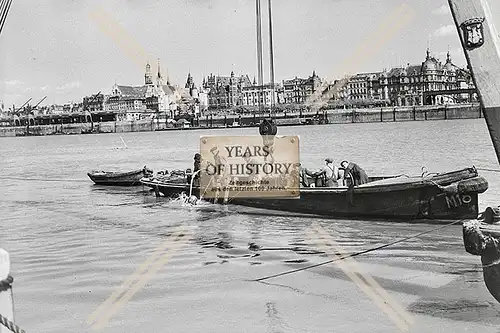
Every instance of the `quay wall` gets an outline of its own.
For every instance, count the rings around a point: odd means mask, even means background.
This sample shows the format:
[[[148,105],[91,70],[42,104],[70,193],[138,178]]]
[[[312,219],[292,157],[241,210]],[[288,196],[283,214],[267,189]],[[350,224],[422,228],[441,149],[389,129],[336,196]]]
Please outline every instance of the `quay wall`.
[[[418,121],[429,120],[445,120],[482,118],[482,112],[479,105],[462,105],[460,106],[408,107],[380,108],[350,109],[352,110],[326,110],[329,123],[355,123],[378,122]]]
[[[410,107],[372,108],[341,110],[336,109],[320,111],[319,115],[325,115],[329,123],[334,124],[357,123],[414,121],[468,119],[482,118],[482,113],[480,105],[464,105],[421,107],[423,106]],[[89,123],[75,123],[48,125],[5,127],[0,127],[0,137],[31,136],[56,135],[102,133],[142,132],[147,131],[176,130],[183,129],[158,120],[142,120],[138,121],[132,121]],[[202,128],[218,128],[232,125],[233,121],[239,122],[241,126],[254,126],[264,117],[250,115],[223,116],[201,117],[192,121],[191,129]],[[313,118],[317,113],[308,113],[297,114],[276,114],[276,121],[278,125],[300,125]]]

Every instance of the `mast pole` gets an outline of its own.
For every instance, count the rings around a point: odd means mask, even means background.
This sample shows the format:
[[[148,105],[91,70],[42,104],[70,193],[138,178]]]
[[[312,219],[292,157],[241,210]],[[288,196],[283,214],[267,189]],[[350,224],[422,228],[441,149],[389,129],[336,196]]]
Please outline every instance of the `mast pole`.
[[[465,55],[472,78],[475,85],[490,135],[497,157],[498,162],[500,163],[500,45],[499,36],[494,24],[493,18],[486,0],[448,0],[449,4]]]
[[[262,62],[263,64],[262,53],[263,55],[262,48],[262,31],[261,8],[261,0],[256,0],[256,18],[257,50],[258,78],[258,82],[260,94],[258,98],[259,112],[260,114],[262,111],[261,98],[262,93],[263,79],[263,67]]]
[[[268,0],[269,29],[270,61],[270,66],[271,100],[271,106],[270,111],[271,115],[273,114],[273,110],[275,103],[275,99],[274,66],[274,60],[273,39],[273,34],[272,13],[272,7],[271,0]]]

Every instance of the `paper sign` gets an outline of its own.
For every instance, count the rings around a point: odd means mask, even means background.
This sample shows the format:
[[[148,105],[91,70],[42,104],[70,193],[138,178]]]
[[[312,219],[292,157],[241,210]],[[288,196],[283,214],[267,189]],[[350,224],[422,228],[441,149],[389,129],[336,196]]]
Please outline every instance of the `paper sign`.
[[[257,135],[255,136],[205,136],[200,139],[201,168],[200,175],[200,187],[202,196],[206,198],[292,198],[300,196],[299,185],[299,136],[263,136]]]

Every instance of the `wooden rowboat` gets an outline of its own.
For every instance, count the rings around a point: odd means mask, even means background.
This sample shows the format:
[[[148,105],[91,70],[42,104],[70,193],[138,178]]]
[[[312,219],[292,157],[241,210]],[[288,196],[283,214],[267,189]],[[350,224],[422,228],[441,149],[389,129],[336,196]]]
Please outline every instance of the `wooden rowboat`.
[[[373,177],[368,183],[352,187],[339,187],[335,188],[319,187],[300,187],[300,199],[278,198],[243,198],[233,197],[228,200],[231,204],[289,212],[337,217],[366,218],[378,218],[398,220],[427,220],[444,221],[453,219],[478,218],[478,194],[482,193],[488,189],[488,183],[483,177],[479,176],[475,168],[467,168],[461,170],[429,176],[407,177]],[[200,199],[200,186],[191,187],[187,177],[174,179],[164,178],[143,178],[140,183],[168,197],[177,197],[182,194],[194,195]],[[223,203],[223,199],[216,200],[207,198],[203,200]]]
[[[87,173],[88,177],[96,184],[100,185],[117,186],[136,186],[141,185],[140,178],[151,176],[153,173],[153,171],[145,167],[142,169],[133,171],[125,172],[116,172],[94,171]]]

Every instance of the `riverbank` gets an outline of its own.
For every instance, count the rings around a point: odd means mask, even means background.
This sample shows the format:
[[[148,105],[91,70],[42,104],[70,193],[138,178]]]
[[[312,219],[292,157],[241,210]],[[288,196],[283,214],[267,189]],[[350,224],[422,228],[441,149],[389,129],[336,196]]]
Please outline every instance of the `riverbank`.
[[[302,113],[298,114],[282,113],[275,116],[276,121],[279,126],[299,126],[311,124],[336,124],[382,122],[420,121],[433,120],[450,120],[483,118],[479,104],[462,105],[432,106],[408,107],[374,108],[342,110],[326,110],[315,113]],[[181,130],[212,129],[231,127],[235,123],[242,127],[257,127],[263,117],[256,115],[246,115],[216,116],[207,116],[194,119],[190,125],[175,126],[159,119],[134,121],[116,121],[92,123],[75,123],[5,127],[0,127],[0,137],[31,136],[56,135],[109,133]]]

